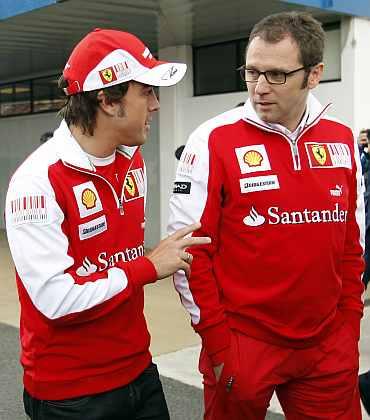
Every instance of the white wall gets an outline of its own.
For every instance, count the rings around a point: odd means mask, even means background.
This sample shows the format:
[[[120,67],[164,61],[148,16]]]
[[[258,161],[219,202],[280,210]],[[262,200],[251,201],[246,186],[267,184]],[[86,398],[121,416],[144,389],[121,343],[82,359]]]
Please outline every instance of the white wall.
[[[370,40],[370,19],[355,18],[353,21],[353,37],[351,42],[355,51],[354,78],[354,112],[356,116],[355,121],[355,132],[358,133],[363,128],[370,128],[370,50],[369,46]]]
[[[145,239],[145,246],[152,249],[158,242],[160,238],[160,226],[159,222],[160,218],[160,197],[159,193],[160,187],[160,175],[159,152],[159,118],[158,114],[154,114],[152,119],[151,126],[150,135],[142,149],[142,153],[146,164],[148,192],[146,206],[146,216]]]
[[[30,153],[36,149],[40,144],[40,135],[47,131],[53,131],[59,124],[59,119],[55,113],[40,114],[26,116],[3,118],[0,122],[0,210],[0,215],[4,215],[4,206],[7,189],[10,178],[16,169]],[[0,216],[0,228],[4,228],[4,217]]]

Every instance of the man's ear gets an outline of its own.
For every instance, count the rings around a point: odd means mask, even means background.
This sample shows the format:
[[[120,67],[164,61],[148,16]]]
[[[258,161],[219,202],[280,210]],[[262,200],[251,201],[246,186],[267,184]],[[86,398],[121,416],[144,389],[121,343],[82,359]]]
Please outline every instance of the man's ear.
[[[106,115],[114,117],[116,113],[116,105],[112,102],[108,100],[103,90],[100,90],[97,95],[97,99],[99,106],[99,107]]]
[[[324,63],[321,62],[314,66],[311,70],[308,77],[307,85],[309,89],[312,89],[316,87],[319,83],[322,77],[323,72],[324,68]]]

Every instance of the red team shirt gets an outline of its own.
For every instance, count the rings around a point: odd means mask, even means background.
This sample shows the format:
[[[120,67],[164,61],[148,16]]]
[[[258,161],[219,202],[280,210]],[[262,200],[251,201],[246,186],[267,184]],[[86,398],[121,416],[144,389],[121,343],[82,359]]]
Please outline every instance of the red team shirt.
[[[204,123],[191,135],[179,162],[171,204],[169,232],[195,221],[201,220],[202,226],[196,235],[212,237],[212,244],[195,247],[190,250],[194,256],[190,280],[179,271],[175,276],[175,284],[184,305],[190,313],[194,328],[201,335],[204,346],[214,365],[223,362],[230,343],[230,328],[269,343],[295,348],[311,347],[347,320],[358,337],[363,305],[361,298],[362,291],[364,211],[360,166],[357,147],[350,129],[343,124],[329,117],[314,97],[310,96],[308,103],[308,118],[295,143],[274,126],[266,124],[259,119],[249,102],[243,107],[234,109]]]
[[[146,185],[144,162],[138,149],[122,146],[117,151],[114,163],[104,168],[96,168],[72,136],[64,120],[50,140],[35,151],[21,166],[12,178],[7,196],[6,209],[7,234],[16,269],[21,308],[20,330],[22,350],[21,361],[24,368],[24,384],[29,394],[39,399],[62,399],[106,391],[128,384],[147,367],[151,360],[149,349],[150,338],[143,313],[143,285],[155,281],[157,277],[154,266],[144,255],[144,212]]]

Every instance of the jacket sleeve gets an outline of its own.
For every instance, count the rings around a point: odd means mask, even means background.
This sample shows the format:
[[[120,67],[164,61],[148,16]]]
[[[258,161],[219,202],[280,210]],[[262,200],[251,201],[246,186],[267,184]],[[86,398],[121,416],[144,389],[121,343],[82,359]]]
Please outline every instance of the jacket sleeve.
[[[363,312],[363,305],[362,298],[364,287],[361,279],[364,269],[364,262],[363,258],[364,246],[365,224],[364,193],[363,178],[361,172],[361,164],[358,150],[355,140],[353,145],[354,155],[352,161],[352,174],[351,183],[349,189],[349,207],[343,258],[342,263],[342,293],[338,307],[344,317],[350,324],[357,338],[360,336],[360,322]]]
[[[57,201],[52,187],[42,177],[30,176],[12,177],[7,195],[5,212],[7,233],[10,249],[19,279],[36,309],[43,314],[46,319],[55,324],[82,323],[103,316],[113,310],[116,306],[129,299],[136,289],[156,280],[157,276],[154,266],[146,257],[140,257],[130,262],[119,262],[116,266],[102,272],[97,272],[96,267],[86,258],[84,262],[84,283],[72,268],[74,264],[73,253],[68,240],[68,234],[63,227],[64,215]]]
[[[170,234],[176,230],[199,220],[203,226],[193,235],[211,237],[212,244],[192,247],[187,250],[193,254],[190,279],[187,278],[181,270],[174,275],[174,284],[180,296],[183,305],[191,316],[192,325],[196,332],[200,334],[204,346],[214,365],[222,363],[225,359],[225,354],[230,344],[230,331],[219,296],[219,289],[213,271],[213,265],[212,260],[218,249],[218,236],[222,204],[222,167],[215,155],[210,152],[208,134],[199,127],[190,137],[181,157],[177,171],[174,187],[174,191],[170,200],[170,217],[168,230]]]

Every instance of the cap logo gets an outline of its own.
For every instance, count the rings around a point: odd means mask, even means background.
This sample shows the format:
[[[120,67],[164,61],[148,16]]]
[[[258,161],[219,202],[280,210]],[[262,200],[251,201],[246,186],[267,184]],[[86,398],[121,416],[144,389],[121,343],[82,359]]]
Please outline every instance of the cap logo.
[[[144,58],[148,58],[152,59],[153,57],[148,48],[146,48],[143,53],[144,54],[142,54]]]
[[[167,80],[172,78],[178,71],[178,70],[175,66],[171,66],[171,68],[163,75],[161,79],[163,80]]]
[[[131,69],[129,67],[128,63],[125,61],[114,65],[113,68],[114,73],[115,71],[115,76],[117,80],[118,80],[122,79],[126,77],[131,73]]]
[[[99,74],[104,85],[105,84],[110,83],[116,80],[117,80],[116,74],[113,68],[114,67],[110,67],[99,71]]]

